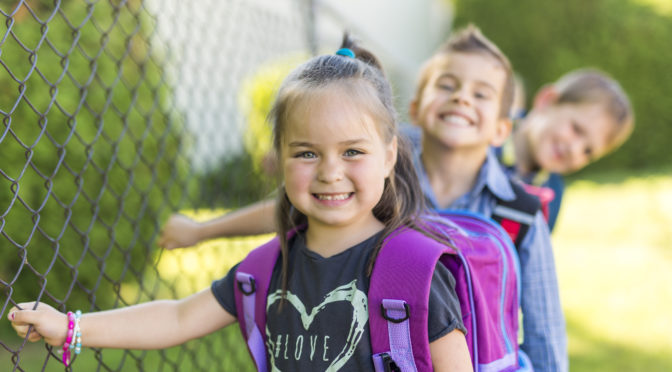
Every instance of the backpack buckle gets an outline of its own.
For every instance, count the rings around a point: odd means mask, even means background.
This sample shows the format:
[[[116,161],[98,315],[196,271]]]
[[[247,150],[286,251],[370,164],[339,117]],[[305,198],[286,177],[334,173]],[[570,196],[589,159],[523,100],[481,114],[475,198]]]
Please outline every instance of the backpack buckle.
[[[384,372],[401,372],[401,370],[397,364],[395,363],[393,359],[389,353],[381,353],[380,356],[382,363]]]
[[[256,285],[254,277],[250,275],[242,273],[237,273],[236,276],[238,287],[241,292],[245,295],[249,295],[253,294],[256,290]],[[246,291],[246,287],[249,287],[250,289]]]
[[[409,319],[410,315],[409,306],[405,301],[401,300],[395,300],[383,299],[381,306],[382,317],[388,321],[395,323],[401,323]],[[392,317],[389,313],[389,311],[401,311],[402,309],[405,311],[405,315],[403,317],[399,318]]]

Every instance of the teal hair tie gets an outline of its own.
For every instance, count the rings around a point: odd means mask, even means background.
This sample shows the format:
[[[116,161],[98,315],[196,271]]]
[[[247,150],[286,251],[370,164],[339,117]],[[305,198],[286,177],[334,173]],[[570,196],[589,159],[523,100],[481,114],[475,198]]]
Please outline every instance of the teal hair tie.
[[[338,55],[353,58],[355,58],[355,54],[351,49],[347,48],[341,48],[334,54]]]

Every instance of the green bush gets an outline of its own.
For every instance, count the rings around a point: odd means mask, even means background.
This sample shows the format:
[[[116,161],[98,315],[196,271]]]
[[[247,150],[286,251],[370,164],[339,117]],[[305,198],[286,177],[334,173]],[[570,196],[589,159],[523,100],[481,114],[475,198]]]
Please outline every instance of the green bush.
[[[150,46],[148,39],[151,21],[137,1],[114,3],[53,2],[44,0],[29,2],[34,15],[24,8],[12,18],[12,36],[6,38],[2,47],[0,77],[0,108],[4,124],[0,130],[0,240],[3,258],[0,262],[0,279],[4,290],[14,302],[40,298],[62,308],[87,310],[105,308],[121,303],[134,303],[136,299],[116,296],[122,284],[129,281],[142,283],[145,268],[153,262],[158,223],[184,196],[186,167],[180,153],[185,144],[180,117],[173,110],[161,65],[161,58]]]
[[[536,91],[544,84],[551,82],[572,69],[589,66],[604,70],[619,81],[631,98],[636,113],[636,128],[632,136],[622,148],[588,167],[584,171],[616,169],[637,169],[643,167],[657,167],[672,162],[672,153],[669,149],[672,127],[668,122],[672,114],[672,106],[668,102],[667,91],[672,85],[672,74],[669,69],[672,53],[670,42],[672,35],[672,16],[641,1],[627,0],[570,0],[562,1],[508,0],[499,1],[479,0],[456,0],[456,28],[471,22],[477,25],[505,52],[525,81],[528,93],[528,104]]]

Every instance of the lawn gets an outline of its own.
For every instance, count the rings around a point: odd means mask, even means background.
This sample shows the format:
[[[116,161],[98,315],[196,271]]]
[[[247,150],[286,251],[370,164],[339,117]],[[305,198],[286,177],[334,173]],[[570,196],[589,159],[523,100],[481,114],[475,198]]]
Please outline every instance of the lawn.
[[[574,181],[568,188],[558,224],[553,239],[563,304],[568,324],[571,371],[672,371],[672,270],[672,176],[656,175],[643,175],[615,182],[613,176],[606,175],[590,181]]]

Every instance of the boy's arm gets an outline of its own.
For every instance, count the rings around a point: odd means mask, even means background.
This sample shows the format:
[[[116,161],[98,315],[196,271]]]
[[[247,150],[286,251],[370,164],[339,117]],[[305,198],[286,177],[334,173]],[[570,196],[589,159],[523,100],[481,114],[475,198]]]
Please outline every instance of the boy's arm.
[[[521,280],[521,304],[523,315],[523,330],[524,340],[522,348],[530,358],[535,371],[559,371],[563,372],[568,370],[567,338],[564,317],[560,301],[555,265],[548,227],[540,210],[535,217],[535,222],[530,229],[520,248]]]
[[[461,371],[468,372],[473,371],[471,360],[464,333],[459,330],[453,330],[453,331],[430,343],[430,352],[434,371],[440,372],[447,371]]]
[[[209,287],[201,292],[180,300],[160,300],[118,309],[86,314],[82,315],[80,322],[82,346],[89,347],[135,349],[161,349],[181,344],[189,340],[207,335],[236,321],[235,317],[227,312],[215,298]],[[35,303],[23,303],[18,305],[24,310],[10,309],[8,317],[19,336],[25,337],[29,327],[33,326],[29,340],[34,341],[44,338],[46,342],[54,346],[60,346],[65,342],[68,323],[67,316],[48,305],[39,302],[36,310],[31,310]]]
[[[274,213],[275,209],[275,199],[261,201],[226,214],[212,220],[200,223],[180,214],[172,215],[163,227],[158,243],[164,249],[170,249],[193,246],[202,241],[219,237],[245,236],[269,233],[275,231]]]

